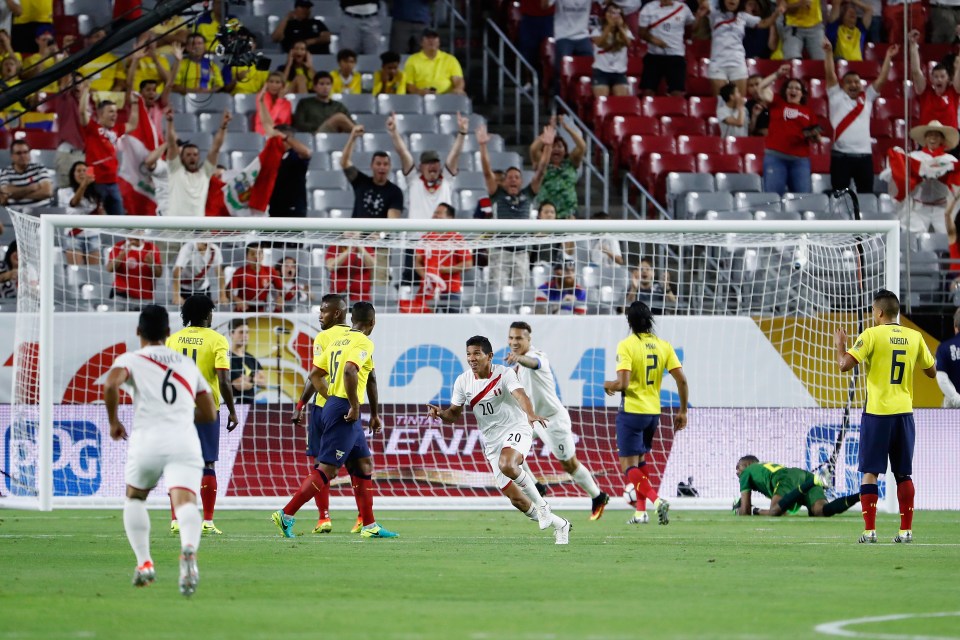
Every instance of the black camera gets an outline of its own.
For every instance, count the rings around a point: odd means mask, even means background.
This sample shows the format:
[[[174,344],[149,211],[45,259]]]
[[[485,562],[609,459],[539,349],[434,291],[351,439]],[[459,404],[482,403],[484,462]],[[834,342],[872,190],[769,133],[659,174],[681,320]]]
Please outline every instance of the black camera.
[[[222,62],[224,66],[237,67],[253,66],[260,71],[266,71],[270,69],[270,60],[264,56],[262,52],[256,51],[256,40],[252,32],[245,28],[239,20],[232,18],[224,23],[216,36],[218,44],[214,53],[223,58]]]

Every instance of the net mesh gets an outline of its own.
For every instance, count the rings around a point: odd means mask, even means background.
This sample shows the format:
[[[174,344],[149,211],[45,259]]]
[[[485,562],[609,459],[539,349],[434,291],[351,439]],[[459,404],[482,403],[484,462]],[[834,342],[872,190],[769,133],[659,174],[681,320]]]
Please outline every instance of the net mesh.
[[[493,341],[496,361],[504,362],[508,324],[521,319],[533,326],[533,345],[547,353],[560,399],[570,412],[577,459],[591,471],[602,489],[619,497],[625,484],[617,460],[615,421],[618,401],[603,394],[602,381],[614,377],[616,344],[627,333],[621,310],[635,298],[647,302],[657,315],[657,333],[675,345],[691,384],[690,431],[674,435],[671,424],[678,397],[668,375],[662,394],[664,416],[650,456],[654,482],[662,491],[722,501],[738,494],[732,467],[747,452],[788,465],[815,468],[832,453],[851,381],[834,370],[832,334],[841,325],[853,336],[871,293],[887,283],[883,234],[678,232],[638,233],[563,233],[562,223],[544,226],[545,233],[498,234],[495,220],[485,232],[376,233],[323,229],[324,220],[309,220],[294,232],[118,229],[56,229],[54,255],[41,257],[38,219],[15,214],[21,265],[14,365],[4,443],[6,494],[30,496],[37,492],[38,356],[54,360],[53,490],[56,497],[121,498],[125,445],[111,442],[101,401],[101,380],[118,354],[137,348],[135,311],[148,301],[168,305],[176,332],[178,307],[186,295],[204,293],[219,303],[212,326],[231,341],[231,384],[240,409],[241,427],[222,433],[217,471],[221,505],[261,500],[272,504],[295,491],[312,463],[304,454],[305,430],[291,425],[292,410],[310,370],[320,296],[331,291],[374,303],[379,313],[374,339],[384,430],[371,438],[379,496],[425,498],[455,506],[458,498],[499,496],[472,417],[456,425],[441,425],[427,418],[424,404],[449,404],[454,379],[466,368],[463,344],[469,335],[486,335]],[[586,499],[547,443],[537,442],[527,461],[553,497]],[[54,343],[48,354],[39,349],[40,260],[53,260]],[[856,424],[845,436],[838,491],[855,481]],[[351,485],[345,474],[334,483],[333,496],[350,502]],[[864,400],[862,377],[852,389],[856,423]],[[131,419],[127,404],[120,418]]]

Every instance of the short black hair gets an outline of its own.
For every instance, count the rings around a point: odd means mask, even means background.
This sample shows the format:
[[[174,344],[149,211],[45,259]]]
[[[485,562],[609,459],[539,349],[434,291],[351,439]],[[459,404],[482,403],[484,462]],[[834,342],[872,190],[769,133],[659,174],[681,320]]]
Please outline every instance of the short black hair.
[[[248,324],[246,318],[233,318],[229,324],[229,329],[231,333],[239,328]]]
[[[355,323],[369,323],[373,321],[375,317],[375,309],[372,303],[364,301],[361,301],[354,304],[351,310],[351,320]]]
[[[446,211],[450,218],[456,218],[456,211],[454,207],[448,203],[444,202],[440,202],[438,207],[443,207]]]
[[[385,151],[379,150],[372,153],[371,159],[371,165],[374,159],[379,158],[386,158],[390,161],[390,155]]]
[[[791,82],[796,82],[800,86],[801,94],[800,104],[806,104],[808,93],[807,85],[803,81],[802,79],[790,77],[782,84],[780,91],[780,95],[782,99],[786,100],[786,96],[787,90]]]
[[[510,329],[517,329],[526,331],[532,334],[532,329],[530,325],[526,322],[522,321],[516,321],[510,324]]]
[[[97,105],[97,111],[98,113],[105,108],[111,106],[116,106],[116,103],[110,100],[102,100]]]
[[[489,339],[483,336],[477,335],[469,338],[466,342],[466,347],[468,348],[472,346],[480,347],[483,353],[488,355],[493,353],[492,345]]]
[[[260,250],[261,246],[259,242],[252,242],[254,243],[249,243],[245,248],[245,253],[246,253],[252,250]]]
[[[15,147],[20,146],[26,146],[28,150],[32,150],[30,144],[24,139],[14,139],[10,145],[10,152],[12,153]]]
[[[595,220],[609,220],[610,216],[607,212],[601,211],[590,216],[590,219]]]
[[[151,84],[155,85],[159,84],[157,80],[148,78],[143,80],[139,84],[139,91],[143,91],[145,87]]]
[[[741,463],[747,463],[748,467],[750,465],[759,463],[761,461],[757,457],[751,454],[747,454],[749,455],[745,455],[738,460],[737,466],[740,466]]]
[[[352,58],[356,59],[358,57],[356,52],[350,49],[342,49],[338,51],[336,58],[338,62],[348,58]]]
[[[931,71],[931,75],[934,72],[939,71],[943,71],[949,74],[950,70],[946,65],[941,62],[936,64]]]
[[[737,85],[731,82],[721,87],[719,94],[720,97],[723,102],[726,102],[730,100],[734,92],[737,88]]]
[[[194,148],[198,150],[199,152],[199,148],[196,144],[189,142],[187,142],[181,145],[180,146],[180,151],[181,153],[186,150],[190,148]]]
[[[17,240],[15,239],[9,243],[3,261],[8,269],[13,269],[12,259],[14,254],[18,253],[18,249]]]
[[[321,303],[329,303],[336,302],[345,304],[346,300],[344,296],[340,294],[332,293],[328,293],[323,295],[321,299]]]
[[[860,76],[859,72],[854,71],[848,71],[842,76],[841,81],[845,81],[848,77],[852,76],[856,76],[859,80]]]
[[[399,54],[393,51],[386,51],[380,55],[381,64],[385,65],[393,63],[398,63],[402,60]]]
[[[653,315],[651,310],[648,305],[641,301],[634,301],[626,310],[626,315],[631,331],[636,334],[651,333],[653,328]]]
[[[900,312],[900,305],[898,297],[891,291],[884,289],[880,289],[873,295],[873,302],[883,313],[888,318],[895,318]]]
[[[320,79],[327,79],[332,81],[332,76],[329,72],[321,70],[316,72],[313,79],[314,86]]]
[[[146,306],[142,309],[139,317],[138,326],[140,336],[147,340],[153,342],[162,341],[169,335],[169,316],[165,307],[159,305],[151,304]]]
[[[184,326],[190,326],[192,327],[203,326],[209,316],[215,308],[215,304],[209,296],[202,294],[196,294],[188,297],[181,306],[181,316]]]

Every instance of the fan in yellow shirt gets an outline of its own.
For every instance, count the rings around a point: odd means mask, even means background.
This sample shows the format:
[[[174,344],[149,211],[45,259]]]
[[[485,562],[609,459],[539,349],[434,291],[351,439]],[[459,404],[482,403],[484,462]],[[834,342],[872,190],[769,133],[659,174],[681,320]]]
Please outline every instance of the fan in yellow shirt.
[[[388,94],[392,94],[401,95],[406,94],[406,83],[404,73],[399,70],[400,58],[399,54],[389,51],[380,55],[381,63],[381,69],[375,72],[373,84],[373,95]]]
[[[337,55],[338,69],[330,72],[333,80],[332,93],[349,94],[360,94],[362,91],[362,83],[361,74],[355,71],[357,60],[357,54],[353,51],[348,49],[344,49],[339,51]]]
[[[404,68],[407,93],[420,95],[453,93],[465,95],[463,71],[457,57],[439,50],[440,42],[439,34],[431,29],[426,29],[421,38],[421,51],[409,57]]]

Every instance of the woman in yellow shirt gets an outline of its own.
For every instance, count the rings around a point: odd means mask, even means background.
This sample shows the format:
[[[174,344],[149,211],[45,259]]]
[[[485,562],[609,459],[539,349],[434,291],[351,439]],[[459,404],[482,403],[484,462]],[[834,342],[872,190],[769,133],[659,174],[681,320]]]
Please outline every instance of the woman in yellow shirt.
[[[312,58],[304,41],[296,41],[291,48],[283,72],[287,83],[286,92],[298,94],[309,93],[313,82],[314,72]]]

